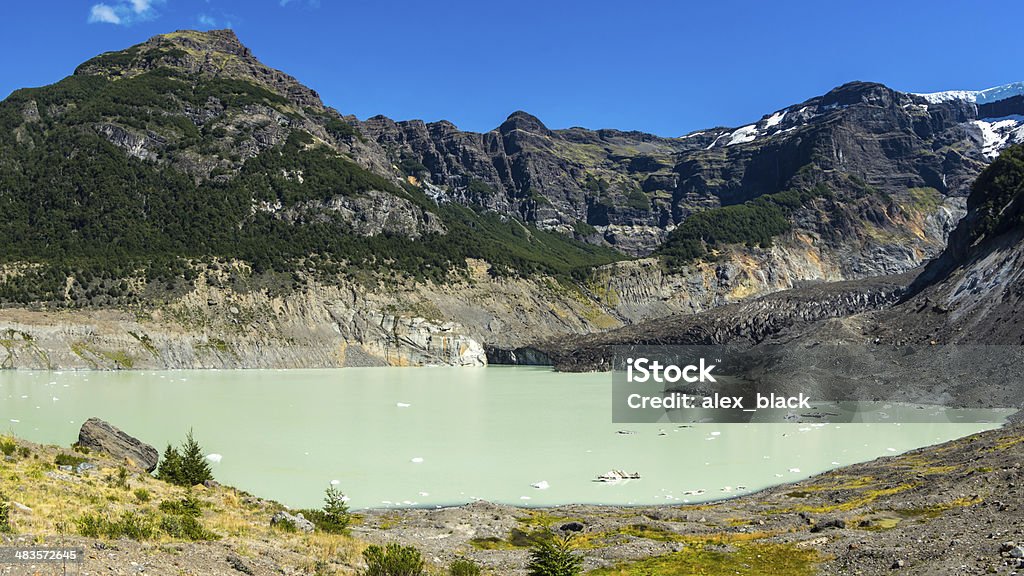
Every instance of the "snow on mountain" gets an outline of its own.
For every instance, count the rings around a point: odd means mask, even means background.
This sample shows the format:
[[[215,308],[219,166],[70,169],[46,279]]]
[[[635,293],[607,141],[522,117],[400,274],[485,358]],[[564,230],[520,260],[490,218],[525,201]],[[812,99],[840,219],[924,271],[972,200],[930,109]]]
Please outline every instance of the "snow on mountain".
[[[994,158],[998,156],[1001,150],[1012,144],[1024,142],[1024,116],[1012,116],[993,120],[989,121],[977,120],[971,123],[980,129],[983,139],[982,146],[984,155],[989,158]]]
[[[1020,95],[1024,95],[1024,82],[1013,83],[978,91],[969,91],[957,90],[923,94],[914,94],[923,98],[930,103],[939,103],[957,100],[962,100],[979,104],[984,104],[1003,100]]]

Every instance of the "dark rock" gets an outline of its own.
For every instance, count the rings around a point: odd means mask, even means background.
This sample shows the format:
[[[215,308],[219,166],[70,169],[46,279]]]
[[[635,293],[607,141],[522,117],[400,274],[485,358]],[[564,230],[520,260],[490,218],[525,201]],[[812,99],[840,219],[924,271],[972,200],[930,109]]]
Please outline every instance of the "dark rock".
[[[155,448],[131,436],[112,425],[98,418],[90,418],[81,426],[77,445],[93,451],[103,452],[115,457],[124,459],[150,473],[156,469],[159,459],[159,453]]]
[[[254,573],[252,569],[244,560],[234,553],[230,553],[226,559],[227,563],[235,570],[242,573],[252,576]]]
[[[567,532],[582,532],[585,527],[583,523],[574,521],[566,523],[560,526],[560,530]]]

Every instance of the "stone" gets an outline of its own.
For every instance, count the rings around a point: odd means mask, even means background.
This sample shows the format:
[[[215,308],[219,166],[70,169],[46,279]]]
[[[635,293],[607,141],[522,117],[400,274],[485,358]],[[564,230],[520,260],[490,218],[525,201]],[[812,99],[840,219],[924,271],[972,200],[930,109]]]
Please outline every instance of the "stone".
[[[574,521],[566,523],[560,526],[560,530],[567,532],[582,532],[585,527],[583,523]]]
[[[234,570],[252,576],[254,573],[251,567],[240,557],[236,554],[232,553],[227,556],[226,561]]]
[[[159,459],[159,452],[153,447],[133,437],[110,424],[98,418],[90,418],[82,426],[80,430],[77,445],[90,450],[105,453],[118,458],[126,459],[132,464],[152,473],[156,469]]]
[[[301,513],[294,515],[284,511],[279,511],[272,516],[270,522],[271,526],[278,526],[282,524],[289,524],[294,527],[297,531],[309,533],[315,531],[315,525],[311,522],[303,517]]]
[[[891,569],[899,569],[904,567],[905,565],[905,561],[901,559],[894,561],[892,565],[891,564]]]

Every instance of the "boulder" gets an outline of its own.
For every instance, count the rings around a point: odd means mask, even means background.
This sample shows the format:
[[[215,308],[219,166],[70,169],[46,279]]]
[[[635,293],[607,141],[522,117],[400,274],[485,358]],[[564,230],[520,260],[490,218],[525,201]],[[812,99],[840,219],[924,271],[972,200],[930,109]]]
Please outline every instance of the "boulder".
[[[289,524],[294,527],[297,531],[309,533],[315,531],[315,525],[310,521],[304,518],[301,513],[294,515],[284,511],[279,511],[273,515],[270,521],[271,526],[277,526],[281,524]]]
[[[150,473],[156,469],[159,459],[159,452],[153,447],[133,437],[110,424],[98,418],[90,418],[82,426],[80,430],[77,445],[93,451],[106,453],[117,458],[123,458]]]

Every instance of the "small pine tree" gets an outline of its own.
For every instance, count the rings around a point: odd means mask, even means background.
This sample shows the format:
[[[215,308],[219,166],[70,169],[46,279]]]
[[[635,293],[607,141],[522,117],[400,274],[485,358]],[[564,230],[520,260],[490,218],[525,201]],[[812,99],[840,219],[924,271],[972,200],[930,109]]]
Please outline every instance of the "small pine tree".
[[[323,513],[323,521],[319,527],[327,533],[343,533],[347,528],[351,519],[345,496],[341,491],[333,486],[329,486],[325,493],[325,502],[322,509]]]
[[[187,434],[185,443],[181,446],[181,484],[187,486],[193,486],[213,479],[212,469],[207,461],[199,444],[195,441],[191,429]]]
[[[367,564],[367,569],[362,576],[423,576],[425,572],[425,563],[422,559],[420,552],[414,547],[408,546],[402,546],[396,543],[391,543],[384,547],[373,545],[369,546],[362,554]]]
[[[189,487],[206,482],[213,479],[212,471],[204,455],[201,447],[194,438],[191,429],[187,435],[185,441],[179,449],[168,444],[158,469],[157,478],[169,483]]]
[[[169,483],[177,484],[181,475],[181,457],[178,450],[168,443],[157,472],[157,478]]]
[[[532,548],[530,561],[527,566],[529,576],[577,576],[582,572],[583,558],[572,552],[572,538],[568,536],[552,541],[541,541]]]

